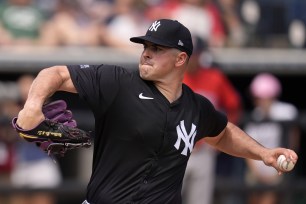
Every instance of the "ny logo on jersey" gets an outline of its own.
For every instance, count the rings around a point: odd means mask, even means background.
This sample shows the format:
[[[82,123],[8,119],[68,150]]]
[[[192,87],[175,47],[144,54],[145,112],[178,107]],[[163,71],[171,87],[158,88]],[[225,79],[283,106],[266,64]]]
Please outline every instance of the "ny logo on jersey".
[[[161,21],[156,21],[154,22],[153,22],[149,29],[151,31],[157,31],[158,27],[161,25],[160,22]]]
[[[184,124],[184,120],[182,120],[178,126],[176,128],[178,137],[176,142],[174,146],[178,151],[179,148],[182,140],[185,144],[185,146],[181,154],[187,156],[188,148],[191,154],[194,145],[194,141],[196,134],[196,127],[193,123],[191,130],[189,134],[187,132]]]

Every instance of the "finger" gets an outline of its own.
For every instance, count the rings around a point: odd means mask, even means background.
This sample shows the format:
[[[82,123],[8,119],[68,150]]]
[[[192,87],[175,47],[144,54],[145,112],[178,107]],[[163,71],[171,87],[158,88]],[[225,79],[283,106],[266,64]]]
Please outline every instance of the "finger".
[[[284,156],[285,155],[287,161],[293,161],[291,162],[296,163],[298,158],[297,154],[292,150],[288,149],[284,152]]]

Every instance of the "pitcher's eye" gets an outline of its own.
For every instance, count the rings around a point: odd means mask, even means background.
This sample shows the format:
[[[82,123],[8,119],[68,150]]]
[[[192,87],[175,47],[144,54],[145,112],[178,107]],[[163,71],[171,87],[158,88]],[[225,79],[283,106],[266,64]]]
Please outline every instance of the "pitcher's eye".
[[[149,44],[144,44],[143,46],[145,51],[146,50],[153,52],[158,52],[162,51],[166,49],[166,47],[154,44],[151,44],[147,45]]]

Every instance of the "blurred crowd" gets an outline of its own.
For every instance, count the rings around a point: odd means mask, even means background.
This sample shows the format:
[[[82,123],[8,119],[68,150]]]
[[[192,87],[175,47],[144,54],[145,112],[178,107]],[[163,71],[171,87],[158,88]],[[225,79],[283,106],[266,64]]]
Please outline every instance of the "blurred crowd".
[[[22,108],[27,96],[27,94],[34,79],[34,76],[30,75],[22,75],[17,81],[16,83],[4,82],[0,84],[1,89],[0,94],[0,150],[1,154],[0,163],[0,182],[2,185],[12,186],[16,188],[45,189],[43,188],[55,188],[62,182],[62,177],[59,165],[55,164],[50,157],[33,143],[29,143],[19,137],[11,126],[11,120],[18,115],[18,113]],[[4,196],[0,194],[0,204],[55,204],[55,198],[47,192],[43,191],[40,191],[35,193],[24,192],[12,194],[14,196]]]
[[[125,48],[133,46],[129,41],[129,37],[143,34],[150,22],[160,18],[170,18],[179,20],[184,24],[188,21],[188,28],[195,34],[208,41],[210,46],[215,47],[285,47],[304,48],[305,44],[306,2],[299,0],[191,0],[73,0],[0,0],[0,46],[103,46]]]
[[[214,62],[210,48],[235,47],[270,47],[305,48],[306,30],[306,1],[302,0],[163,0],[0,0],[0,47],[25,47],[29,46],[60,47],[65,46],[80,47],[84,46],[97,47],[101,46],[121,49],[129,51],[134,50],[135,44],[129,42],[130,37],[144,34],[153,20],[161,18],[177,19],[188,27],[193,35],[195,48],[184,83],[188,84],[196,92],[205,96],[211,100],[215,107],[227,113],[230,121],[237,124],[256,139],[268,147],[285,146],[299,151],[300,131],[297,126],[298,110],[294,105],[279,100],[283,85],[277,76],[267,73],[258,73],[246,88],[248,97],[252,102],[252,110],[245,112],[241,95],[227,77]],[[11,127],[10,122],[17,115],[25,100],[34,76],[24,74],[14,82],[0,81],[0,183],[16,187],[45,188],[56,188],[63,180],[63,169],[35,146],[24,142],[19,138]],[[187,167],[184,183],[183,198],[186,204],[196,204],[196,200],[203,204],[245,204],[278,204],[280,196],[269,191],[251,193],[246,200],[230,194],[214,201],[215,178],[233,178],[250,186],[275,186],[287,181],[285,177],[279,177],[273,169],[264,167],[261,163],[231,157],[210,148],[206,144],[198,143]],[[11,197],[0,197],[0,204],[56,204],[55,197],[47,193],[23,194]],[[80,168],[90,172],[90,156],[82,153]],[[210,164],[203,167],[203,163]],[[84,178],[90,173],[86,172]]]

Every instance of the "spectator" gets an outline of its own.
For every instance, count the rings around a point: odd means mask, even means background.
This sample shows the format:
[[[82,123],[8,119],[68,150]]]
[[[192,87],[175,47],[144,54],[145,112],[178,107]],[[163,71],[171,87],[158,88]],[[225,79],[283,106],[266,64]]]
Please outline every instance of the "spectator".
[[[45,188],[54,188],[61,183],[61,174],[59,169],[57,165],[52,161],[48,155],[38,148],[35,144],[29,143],[20,138],[16,144],[16,160],[15,166],[12,173],[11,178],[12,186],[22,188],[24,187],[36,189]],[[55,204],[55,198],[52,194],[48,192],[41,191],[35,192],[22,194],[22,193],[14,195],[11,199],[11,204]],[[11,106],[15,108],[10,112],[11,120],[13,116],[17,115],[27,97],[27,93],[34,78],[32,76],[24,75],[18,81],[18,85],[20,92],[20,103],[15,103]]]
[[[144,16],[144,12],[147,6],[143,0],[115,0],[113,7],[113,13],[107,20],[105,29],[101,31],[101,36],[102,40],[106,46],[115,47],[113,48],[118,48],[129,51],[133,50],[137,46],[129,41],[130,37],[140,35],[144,33],[149,25],[149,23]]]
[[[5,4],[1,5],[0,14],[0,44],[5,45],[10,45],[15,46],[19,45],[27,46],[31,46],[39,44],[39,42],[41,31],[43,25],[45,20],[43,14],[32,4],[32,0],[8,0]]]
[[[15,155],[15,150],[14,145],[17,138],[16,133],[13,128],[12,130],[11,121],[12,116],[11,113],[16,113],[16,107],[15,102],[18,96],[18,89],[16,83],[12,82],[0,81],[0,183],[6,185],[11,185],[10,178],[12,171],[14,167]],[[1,194],[0,197],[0,203],[6,204],[10,201],[10,196]]]
[[[193,35],[196,35],[200,37],[205,41],[212,47],[224,47],[226,40],[226,36],[223,23],[221,14],[219,10],[213,1],[209,0],[169,0],[153,6],[149,8],[146,14],[150,19],[165,18],[170,18],[178,20],[186,25]]]
[[[54,14],[56,7],[57,2],[61,0],[32,0],[34,3],[39,9],[40,10],[44,13],[44,17],[45,15],[46,19],[48,19]]]
[[[279,101],[279,97],[281,93],[281,84],[277,78],[274,75],[266,73],[261,73],[252,80],[250,87],[250,91],[254,104],[254,108],[251,114],[250,119],[245,125],[244,130],[260,143],[269,148],[273,148],[279,145],[297,150],[299,133],[296,123],[298,112],[295,106],[289,103]],[[279,184],[284,180],[283,176],[279,176],[277,171],[269,167],[265,166],[262,162],[254,160],[247,160],[248,167],[246,177],[247,184],[252,185],[260,185],[273,187]],[[269,191],[255,192],[250,195],[248,201],[249,204],[277,204],[281,202],[279,199],[281,197],[277,193],[267,190]]]
[[[225,44],[225,40],[226,38],[223,23],[221,19],[221,15],[219,11],[213,2],[209,0],[181,0],[179,6],[174,10],[172,14],[172,18],[177,18],[182,22],[186,24],[193,34],[201,37],[208,42],[209,46],[214,47],[223,47]],[[196,21],[193,19],[197,19]]]
[[[293,4],[294,0],[272,0],[268,1],[262,0],[248,0],[242,2],[242,18],[246,23],[245,27],[251,27],[247,29],[249,37],[248,41],[248,46],[271,47],[288,47],[288,41],[287,36],[288,24],[287,20],[288,15],[289,7]],[[299,0],[297,1],[304,2]]]
[[[171,17],[171,13],[178,5],[180,0],[166,0],[162,1],[158,0],[156,1],[152,1],[152,2],[148,1],[148,3],[150,2],[151,4],[150,3],[147,9],[146,8],[145,15],[146,15],[148,19],[153,20],[161,18],[169,18]]]
[[[16,138],[16,133],[12,130],[10,121],[8,116],[7,113],[10,109],[13,106],[10,106],[12,100],[5,97],[4,98],[2,94],[0,96],[0,183],[6,185],[10,185],[11,183],[9,178],[10,178],[11,173],[14,166],[14,158],[15,154],[14,147],[14,142],[16,141],[17,137]],[[9,200],[9,196],[4,196],[2,193],[0,196],[0,203],[6,204]]]
[[[188,73],[185,75],[184,82],[196,92],[208,98],[214,105],[218,109],[226,112],[230,121],[237,124],[239,120],[241,111],[241,103],[239,95],[231,83],[223,73],[216,66],[211,63],[211,53],[210,53],[206,43],[202,41],[200,37],[194,37],[194,52],[189,61]],[[183,191],[183,195],[184,203],[189,204],[209,204],[213,203],[215,177],[216,159],[217,151],[209,146],[202,142],[198,142],[193,151],[189,160],[184,178]]]
[[[291,1],[287,1],[287,6],[288,10],[287,21],[289,27],[288,30],[288,38],[291,45],[296,48],[306,48],[306,16],[305,12],[306,6],[306,1],[296,0],[289,0]]]
[[[240,47],[245,45],[247,38],[244,26],[243,25],[239,15],[239,0],[213,0],[219,7],[221,11],[221,15],[223,20],[225,23],[226,30],[228,34],[227,45],[227,46],[234,47]]]
[[[100,44],[98,32],[99,27],[98,22],[93,19],[91,15],[84,10],[79,1],[69,0],[62,0],[58,2],[56,11],[52,18],[47,22],[43,30],[42,35],[42,44],[48,46],[97,46]]]

